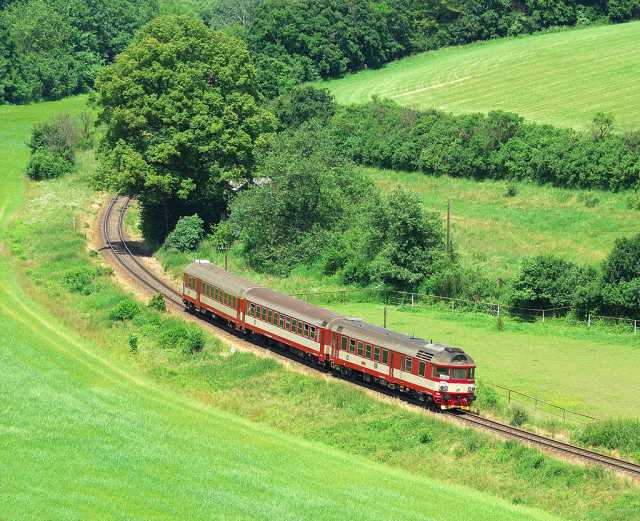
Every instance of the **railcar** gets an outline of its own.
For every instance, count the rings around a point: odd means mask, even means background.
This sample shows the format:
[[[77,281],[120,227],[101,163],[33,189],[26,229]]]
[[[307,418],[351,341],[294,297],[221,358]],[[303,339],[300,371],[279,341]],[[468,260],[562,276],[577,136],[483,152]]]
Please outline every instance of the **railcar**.
[[[475,399],[475,364],[472,358],[460,348],[415,338],[367,323],[359,319],[347,317],[255,284],[204,261],[197,261],[184,268],[182,296],[186,309],[223,319],[232,327],[247,334],[266,338],[337,372],[407,394],[431,407],[443,409],[468,408]]]

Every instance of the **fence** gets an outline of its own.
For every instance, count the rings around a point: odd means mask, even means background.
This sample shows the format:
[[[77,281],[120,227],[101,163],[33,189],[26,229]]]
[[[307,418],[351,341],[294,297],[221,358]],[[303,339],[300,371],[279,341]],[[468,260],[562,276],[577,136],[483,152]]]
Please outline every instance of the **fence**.
[[[553,318],[566,315],[570,307],[543,308],[528,308],[518,307],[484,301],[455,298],[431,294],[372,288],[356,288],[327,291],[312,291],[292,294],[292,296],[317,304],[346,303],[368,303],[372,302],[390,305],[413,307],[420,305],[427,305],[442,304],[453,310],[480,312],[496,316],[500,316],[506,313],[523,319],[544,321],[548,318]],[[594,315],[588,315],[584,322],[589,327],[595,324],[616,324],[619,330],[636,333],[640,332],[640,319],[631,319],[620,317],[610,317]]]
[[[292,296],[314,303],[328,304],[333,303],[362,302],[372,302],[411,307],[426,305],[443,304],[453,310],[483,312],[497,317],[507,313],[530,319],[545,319],[565,314],[569,307],[548,308],[544,309],[515,307],[498,303],[449,297],[439,295],[383,289],[367,288],[357,288],[329,291],[314,291],[292,294]]]
[[[516,390],[495,384],[483,384],[495,389],[499,389],[506,400],[508,406],[517,405],[524,408],[529,415],[543,420],[560,420],[564,423],[577,423],[583,425],[598,420],[598,418],[582,413],[577,412]]]

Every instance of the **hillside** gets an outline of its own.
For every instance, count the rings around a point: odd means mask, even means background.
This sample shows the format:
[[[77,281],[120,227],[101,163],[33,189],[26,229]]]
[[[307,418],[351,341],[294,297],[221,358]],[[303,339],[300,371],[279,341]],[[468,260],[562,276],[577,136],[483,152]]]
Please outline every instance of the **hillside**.
[[[472,111],[485,112],[498,109],[515,112],[532,120],[564,126],[586,127],[596,111],[613,113],[620,128],[640,127],[640,91],[637,87],[637,79],[640,74],[640,54],[636,51],[640,36],[640,22],[624,24],[571,30],[561,32],[497,40],[427,52],[394,62],[380,69],[367,71],[319,84],[333,92],[340,103],[359,103],[376,96],[390,98],[402,104],[423,109],[435,107],[458,113]]]
[[[0,151],[6,160],[0,180],[0,236],[3,240],[0,264],[0,392],[3,408],[3,435],[0,441],[0,460],[3,466],[0,496],[0,518],[16,520],[45,518],[68,519],[377,519],[456,519],[472,521],[483,519],[542,520],[555,518],[462,487],[443,484],[275,431],[167,389],[140,373],[126,354],[114,352],[114,340],[122,340],[123,328],[97,321],[88,329],[85,321],[119,295],[103,286],[91,308],[60,307],[59,289],[42,278],[61,265],[68,269],[84,257],[84,236],[73,232],[69,222],[86,197],[86,186],[64,180],[32,185],[25,195],[22,173],[26,159],[25,146],[31,124],[66,110],[76,114],[85,105],[82,97],[48,104],[0,108]],[[31,268],[38,285],[38,302],[23,287],[17,258],[4,255],[9,221],[18,215],[23,221],[9,230],[13,249]],[[32,200],[26,217],[15,212],[24,199]],[[21,252],[38,244],[47,244],[34,255]],[[150,365],[157,362],[149,352],[140,363]],[[56,305],[56,317],[40,302]],[[80,331],[71,330],[60,322],[72,322]],[[49,260],[43,266],[41,255]]]

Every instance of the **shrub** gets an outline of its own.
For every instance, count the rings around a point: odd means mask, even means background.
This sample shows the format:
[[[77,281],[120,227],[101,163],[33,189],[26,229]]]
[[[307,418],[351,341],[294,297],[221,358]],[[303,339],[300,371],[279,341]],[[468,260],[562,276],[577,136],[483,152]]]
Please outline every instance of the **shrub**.
[[[205,343],[205,336],[202,330],[195,325],[177,321],[168,321],[164,326],[159,336],[159,346],[165,349],[177,349],[186,354],[190,354],[203,350]]]
[[[335,100],[332,94],[326,89],[318,89],[311,86],[301,86],[293,89],[289,94],[281,96],[274,101],[274,111],[280,122],[285,127],[293,128],[313,118],[317,118],[328,119],[334,115],[336,108]]]
[[[92,285],[96,277],[96,273],[95,270],[88,268],[76,268],[66,272],[63,276],[62,281],[63,286],[72,292],[88,295],[94,290]]]
[[[182,252],[195,250],[204,236],[204,221],[196,214],[182,217],[177,223],[173,231],[168,236],[165,242],[165,246],[175,249]]]
[[[29,144],[32,153],[41,150],[47,150],[60,156],[72,163],[74,162],[75,152],[79,139],[78,127],[76,121],[68,114],[63,114],[51,120],[34,126]]]
[[[148,304],[148,308],[154,309],[160,312],[166,311],[166,303],[164,295],[160,294],[155,294],[150,300]]]
[[[34,180],[43,180],[56,178],[69,173],[73,170],[73,164],[60,155],[47,150],[38,150],[33,153],[27,166],[26,172],[29,177]]]
[[[603,420],[591,423],[587,426],[576,436],[577,440],[585,444],[602,447],[613,450],[619,450],[630,454],[634,454],[640,460],[640,419],[613,419],[611,420]]]
[[[518,406],[514,406],[511,410],[511,415],[510,424],[513,426],[518,427],[523,425],[529,421],[528,414],[524,408]]]
[[[134,301],[130,299],[125,299],[118,304],[114,309],[112,309],[109,315],[110,320],[115,321],[122,321],[131,320],[140,313],[140,308],[138,304]]]
[[[612,250],[604,263],[604,282],[616,284],[622,282],[629,282],[636,278],[640,277],[640,234],[630,237],[617,239]]]
[[[518,191],[517,185],[514,183],[508,183],[505,192],[505,197],[514,197],[517,195]]]
[[[542,309],[567,307],[572,306],[577,289],[596,279],[596,273],[592,270],[581,268],[575,264],[553,256],[537,256],[523,259],[520,271],[511,285],[509,298],[513,307]]]
[[[627,208],[634,210],[639,210],[640,212],[640,191],[636,190],[629,194],[627,198]]]
[[[128,340],[129,349],[132,354],[136,354],[138,350],[138,338],[136,335],[130,334]]]

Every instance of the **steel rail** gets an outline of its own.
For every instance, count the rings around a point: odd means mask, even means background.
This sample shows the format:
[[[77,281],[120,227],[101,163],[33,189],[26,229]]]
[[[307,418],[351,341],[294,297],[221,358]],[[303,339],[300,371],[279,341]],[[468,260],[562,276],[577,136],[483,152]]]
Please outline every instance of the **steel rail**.
[[[567,454],[592,462],[615,468],[635,476],[640,476],[640,465],[635,463],[609,456],[560,441],[508,425],[474,414],[462,411],[454,411],[451,415],[465,422],[474,424],[488,430],[525,441],[546,448],[550,450]]]
[[[104,242],[120,266],[136,281],[140,283],[153,292],[162,294],[169,300],[182,308],[183,303],[181,295],[173,288],[159,278],[141,263],[137,259],[124,238],[123,225],[130,198],[122,196],[116,196],[110,202],[102,218],[101,228]],[[472,424],[489,431],[526,442],[548,450],[565,454],[592,463],[597,463],[631,475],[640,479],[640,465],[549,438],[486,418],[478,415],[462,411],[453,411],[448,415],[463,423]],[[109,230],[114,210],[120,200],[122,203],[116,223],[118,239],[121,249],[111,238]],[[370,385],[353,382],[370,389],[389,395],[384,389],[375,388]],[[284,355],[288,360],[295,360],[308,367],[313,367],[295,358]],[[424,410],[423,406],[409,399],[409,403]],[[207,324],[213,327],[219,327],[206,320]],[[131,266],[125,259],[131,260]]]

